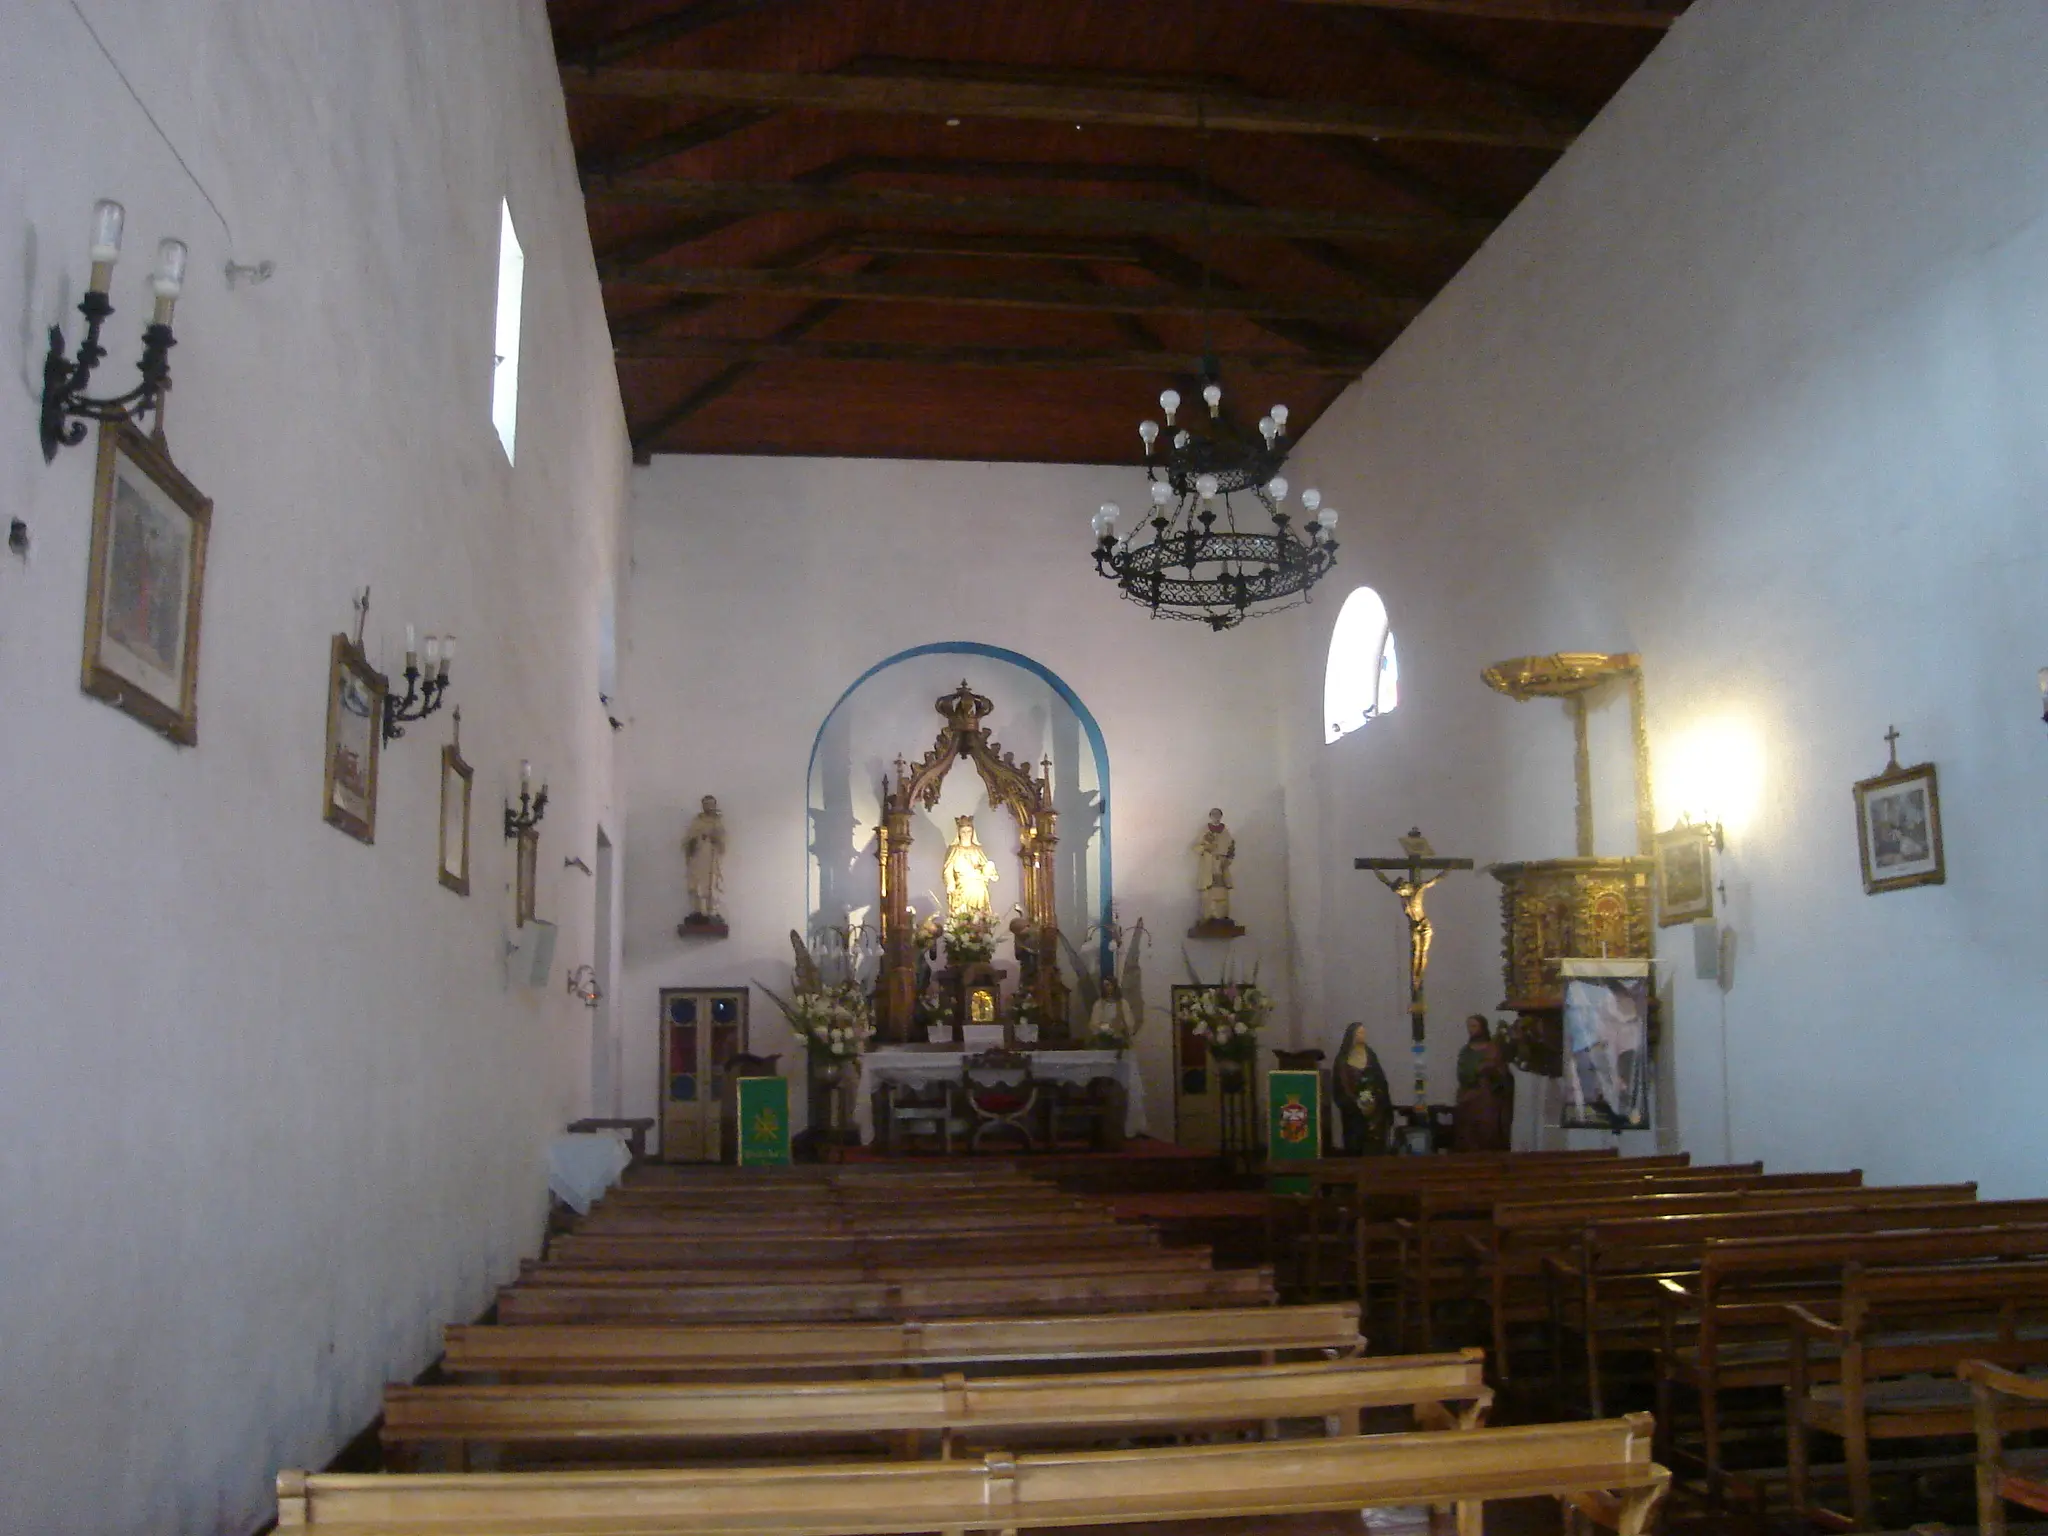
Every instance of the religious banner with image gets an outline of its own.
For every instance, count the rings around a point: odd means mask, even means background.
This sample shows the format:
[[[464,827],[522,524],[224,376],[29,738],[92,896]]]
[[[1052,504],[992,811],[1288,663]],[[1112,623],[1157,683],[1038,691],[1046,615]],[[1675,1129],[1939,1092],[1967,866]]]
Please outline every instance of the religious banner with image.
[[[1617,1131],[1649,1128],[1651,1069],[1648,1026],[1651,996],[1651,962],[1643,959],[1565,959],[1560,964],[1564,984],[1563,1029],[1565,1049],[1560,1127]]]
[[[1277,1163],[1312,1159],[1320,1155],[1322,1146],[1321,1072],[1313,1070],[1274,1070],[1267,1075],[1268,1106],[1266,1155],[1269,1162]],[[1308,1194],[1310,1185],[1305,1176],[1290,1177],[1280,1176],[1270,1181],[1271,1192]]]
[[[779,1076],[738,1077],[736,1106],[738,1116],[737,1161],[740,1166],[787,1166],[791,1161],[789,1118],[789,1079]]]

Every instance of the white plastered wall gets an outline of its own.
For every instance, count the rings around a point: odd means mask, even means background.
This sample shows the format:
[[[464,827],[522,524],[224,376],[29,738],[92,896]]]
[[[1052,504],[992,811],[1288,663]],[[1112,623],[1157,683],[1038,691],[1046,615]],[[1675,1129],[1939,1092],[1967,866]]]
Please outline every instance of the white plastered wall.
[[[0,15],[0,203],[0,515],[29,525],[30,561],[0,553],[0,1138],[0,1529],[52,1533],[241,1533],[267,1518],[275,1469],[320,1464],[375,1414],[383,1382],[412,1375],[438,1352],[440,1324],[474,1317],[538,1242],[545,1206],[544,1140],[585,1108],[589,1016],[564,994],[560,970],[590,957],[592,883],[561,859],[586,859],[611,802],[610,739],[596,698],[599,592],[615,564],[628,454],[543,6],[533,2],[19,0]],[[34,432],[44,327],[60,319],[75,343],[89,209],[99,195],[125,201],[129,220],[99,388],[132,383],[155,238],[173,232],[191,243],[168,435],[178,463],[214,501],[194,750],[178,749],[78,689],[93,447],[43,462]],[[438,760],[451,712],[415,726],[385,753],[376,845],[353,841],[320,820],[327,649],[360,586],[373,587],[368,649],[394,669],[406,620],[461,636],[452,692],[475,780],[473,895],[459,899],[435,880]],[[540,912],[563,925],[556,975],[546,992],[506,993],[499,958],[512,867],[496,821],[522,755],[545,766],[554,789],[541,849]],[[509,468],[488,420],[499,205],[508,195],[526,247],[525,369],[518,469]],[[219,211],[210,207],[87,31],[88,19]],[[221,274],[228,258],[277,263],[270,282],[229,292]]]
[[[1065,680],[1103,727],[1111,766],[1116,901],[1126,924],[1143,917],[1156,942],[1145,954],[1147,996],[1158,1008],[1138,1048],[1155,1134],[1171,1136],[1170,1041],[1162,1016],[1169,985],[1184,980],[1183,944],[1207,978],[1220,973],[1226,947],[1282,996],[1282,1041],[1291,1027],[1282,806],[1271,750],[1278,633],[1254,624],[1230,634],[1148,617],[1093,571],[1088,517],[1101,501],[1143,489],[1135,468],[660,456],[633,476],[630,636],[622,683],[630,809],[626,824],[625,1081],[629,1114],[656,1113],[658,992],[662,986],[765,984],[783,991],[791,969],[787,934],[806,920],[804,781],[813,738],[836,700],[869,666],[917,645],[968,640],[1027,654]],[[727,821],[726,897],[732,937],[708,942],[676,937],[685,906],[680,834],[703,794],[716,794]],[[1186,940],[1195,913],[1193,844],[1211,804],[1224,806],[1239,845],[1233,911],[1251,932],[1229,947]],[[753,994],[754,1049],[799,1059],[773,1002]],[[921,756],[942,722],[936,712],[910,726],[901,751]]]
[[[1873,5],[1853,0],[1702,0],[1447,292],[1309,434],[1297,468],[1346,503],[1350,567],[1385,593],[1403,644],[1400,712],[1333,748],[1313,744],[1314,680],[1333,609],[1304,635],[1286,746],[1289,793],[1312,799],[1329,850],[1307,817],[1292,827],[1305,944],[1326,956],[1325,995],[1370,997],[1390,1070],[1400,1056],[1398,919],[1349,858],[1418,819],[1444,849],[1494,861],[1572,853],[1571,730],[1561,706],[1501,700],[1477,680],[1493,659],[1558,649],[1640,650],[1647,673],[1658,826],[1703,808],[1728,822],[1725,910],[1735,957],[1729,991],[1696,977],[1690,928],[1659,935],[1671,968],[1670,1131],[1700,1158],[1761,1157],[1778,1167],[1864,1166],[1873,1178],[1979,1178],[1988,1192],[2037,1192],[2048,1135],[2038,1102],[2048,1074],[2048,842],[2039,828],[2048,746],[2032,675],[2048,657],[2043,508],[2048,499],[2048,97],[2048,15],[2032,0]],[[1905,761],[1939,765],[1948,884],[1867,898],[1859,883],[1851,784],[1881,769],[1892,723]],[[1437,896],[1435,1096],[1447,1096],[1459,1014],[1500,998],[1494,882],[1466,875]],[[1595,798],[1618,805],[1627,759],[1605,754]],[[1625,824],[1603,818],[1601,853],[1630,852]]]

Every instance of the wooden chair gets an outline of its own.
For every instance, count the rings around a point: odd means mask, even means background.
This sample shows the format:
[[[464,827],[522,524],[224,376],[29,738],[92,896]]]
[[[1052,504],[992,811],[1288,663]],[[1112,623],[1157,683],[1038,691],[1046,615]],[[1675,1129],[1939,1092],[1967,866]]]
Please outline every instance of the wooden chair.
[[[968,1150],[977,1153],[990,1135],[1013,1135],[1021,1140],[1025,1151],[1035,1150],[1040,1142],[1030,1123],[1037,1112],[1043,1086],[1032,1078],[1028,1053],[993,1048],[963,1058],[957,1102],[968,1125]]]
[[[954,1150],[955,1107],[949,1085],[943,1082],[922,1085],[893,1081],[880,1084],[872,1093],[876,1138],[883,1152],[890,1154],[918,1151],[920,1137],[930,1150],[949,1156]]]
[[[1113,1077],[1096,1077],[1084,1085],[1054,1081],[1043,1085],[1046,1095],[1047,1143],[1054,1148],[1077,1145],[1094,1151],[1113,1152],[1123,1148],[1127,1098],[1122,1085]]]
[[[325,1527],[340,1533],[489,1531],[498,1536],[580,1536],[754,1530],[789,1536],[843,1536],[850,1532],[990,1531],[1344,1511],[1423,1503],[1457,1504],[1460,1536],[1480,1536],[1486,1500],[1554,1496],[1627,1536],[1647,1531],[1670,1478],[1651,1458],[1647,1417],[1620,1420],[1214,1446],[1018,1455],[995,1451],[973,1460],[607,1472],[424,1474],[278,1474],[279,1530]]]

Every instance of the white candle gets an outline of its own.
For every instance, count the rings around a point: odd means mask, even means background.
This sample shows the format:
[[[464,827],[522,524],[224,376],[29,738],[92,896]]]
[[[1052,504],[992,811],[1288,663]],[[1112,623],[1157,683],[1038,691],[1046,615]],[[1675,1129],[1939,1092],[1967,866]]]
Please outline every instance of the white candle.
[[[520,773],[522,792],[527,791],[530,787],[532,772],[532,766],[530,760],[522,760],[520,766]]]

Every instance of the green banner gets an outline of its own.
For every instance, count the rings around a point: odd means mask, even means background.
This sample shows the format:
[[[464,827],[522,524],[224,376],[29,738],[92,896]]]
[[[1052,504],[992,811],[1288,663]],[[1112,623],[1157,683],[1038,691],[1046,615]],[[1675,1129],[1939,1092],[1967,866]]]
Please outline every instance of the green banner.
[[[1321,1154],[1323,1135],[1322,1077],[1319,1071],[1275,1070],[1267,1074],[1267,1157],[1270,1162],[1313,1159]],[[1307,1194],[1311,1185],[1306,1177],[1280,1177],[1269,1181],[1274,1193]]]
[[[785,1166],[791,1163],[789,1100],[789,1083],[785,1077],[744,1077],[737,1080],[738,1146],[737,1162],[742,1166]]]

